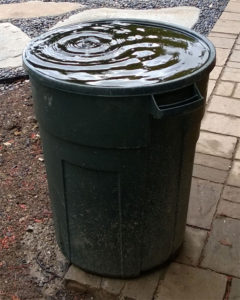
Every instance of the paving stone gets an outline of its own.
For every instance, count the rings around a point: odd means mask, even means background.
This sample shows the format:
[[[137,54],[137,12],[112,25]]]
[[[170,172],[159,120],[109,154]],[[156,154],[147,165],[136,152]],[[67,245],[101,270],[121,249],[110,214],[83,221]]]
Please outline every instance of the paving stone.
[[[231,169],[229,177],[228,176],[227,184],[240,187],[240,161],[234,161],[233,164],[232,169]]]
[[[22,65],[22,54],[23,50],[27,44],[30,40],[30,38],[17,27],[13,25],[10,23],[0,23],[0,33],[1,31],[0,38],[0,68],[3,68],[18,67]]]
[[[213,80],[217,80],[219,77],[222,70],[222,68],[223,67],[215,66],[213,70],[211,72],[209,76],[209,79]]]
[[[220,202],[217,210],[217,214],[220,215],[232,218],[239,219],[240,219],[240,204],[238,203],[222,200]]]
[[[211,95],[216,84],[216,80],[209,80],[208,84],[207,99],[207,103],[209,100]]]
[[[234,278],[233,277],[232,281],[230,293],[228,300],[240,300],[240,279]]]
[[[240,84],[237,84],[237,86],[233,94],[233,97],[240,98]]]
[[[214,112],[230,115],[240,117],[240,101],[231,98],[214,95],[211,100],[210,104],[207,111]]]
[[[240,3],[236,1],[237,2],[233,1],[229,1],[229,2],[226,8],[225,7],[225,12],[227,12],[240,13]]]
[[[216,207],[219,200],[222,188],[222,184],[215,183],[204,180],[193,178],[192,183],[188,212],[187,220],[187,224],[199,227],[201,228],[210,229],[211,224],[213,216],[216,210]]]
[[[235,39],[233,38],[220,37],[214,36],[209,36],[209,38],[213,43],[215,47],[226,49],[232,49],[233,45],[235,41]]]
[[[240,118],[235,117],[231,116],[223,115],[207,112],[204,119],[203,120],[201,125],[201,129],[204,130],[216,133],[224,134],[233,136],[240,137]]]
[[[226,67],[223,72],[222,77],[221,79],[223,80],[236,82],[240,82],[240,70],[239,68],[235,68],[234,66],[234,68]]]
[[[233,154],[237,141],[238,140],[234,137],[227,136],[201,131],[199,139],[197,143],[196,150],[198,152],[204,153],[207,154],[214,155],[226,158],[232,158]]]
[[[236,44],[234,48],[236,50],[240,50],[240,45]]]
[[[151,300],[153,297],[159,281],[159,272],[154,272],[136,279],[128,280],[127,280],[125,285],[121,293],[120,298],[120,299],[133,300],[147,300],[147,299]]]
[[[231,96],[232,93],[235,85],[233,82],[220,81],[217,86],[214,93],[215,94],[223,96]]]
[[[71,16],[63,21],[58,22],[53,28],[74,23],[87,21],[94,20],[102,18],[104,19],[113,18],[122,18],[145,19],[156,21],[169,22],[187,27],[192,28],[199,18],[200,10],[195,7],[186,7],[182,6],[184,7],[180,7],[146,10],[121,9],[107,8],[103,8],[86,10],[77,14]]]
[[[238,21],[225,20],[220,18],[215,25],[212,30],[214,32],[230,33],[237,34],[239,33],[239,30],[240,22]]]
[[[233,219],[221,217],[214,220],[213,227],[212,231],[208,239],[203,255],[203,259],[201,265],[206,268],[230,275],[238,277],[240,276],[240,241],[239,237],[240,227],[240,220]]]
[[[240,63],[236,62],[234,62],[228,61],[226,65],[227,67],[234,68],[238,68],[239,70],[240,66]]]
[[[226,276],[207,270],[200,269],[175,263],[170,265],[170,266],[163,281],[160,281],[156,295],[154,300],[207,300],[205,299],[214,300],[218,300],[223,299],[224,294],[227,280]]]
[[[222,194],[223,199],[226,199],[231,201],[240,203],[240,188],[230,186],[226,186],[224,187],[223,196]]]
[[[205,166],[222,170],[229,170],[231,163],[232,162],[228,159],[223,158],[205,154],[200,153],[196,153],[194,163],[196,164]]]
[[[238,50],[233,50],[231,55],[229,59],[230,61],[239,62],[240,62],[240,51]]]
[[[33,1],[29,1],[27,2],[7,4],[1,4],[0,7],[0,20],[3,19],[9,19],[14,18],[12,19],[23,18],[30,18],[46,16],[53,16],[62,14],[76,9],[84,7],[84,6],[77,3],[71,3],[65,2],[63,3],[51,2]]]
[[[194,165],[193,170],[193,177],[195,177],[219,183],[224,183],[227,177],[228,173],[227,171],[220,170],[199,165]]]
[[[179,262],[196,266],[198,264],[200,257],[207,235],[207,231],[202,230],[193,228],[192,228],[188,226],[186,228],[183,246],[179,255],[176,259],[177,262]]]
[[[216,48],[216,65],[219,66],[224,66],[230,53],[231,49],[228,49]]]

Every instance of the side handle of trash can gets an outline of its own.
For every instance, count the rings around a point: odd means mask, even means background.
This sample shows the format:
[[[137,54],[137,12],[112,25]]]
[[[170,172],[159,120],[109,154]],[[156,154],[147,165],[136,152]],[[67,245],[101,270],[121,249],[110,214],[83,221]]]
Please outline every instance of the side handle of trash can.
[[[200,108],[204,105],[205,100],[202,96],[196,84],[194,84],[193,89],[193,94],[189,97],[181,101],[176,102],[165,105],[158,104],[156,100],[155,95],[151,95],[151,113],[154,119],[160,119],[167,116],[172,116],[182,114],[186,114],[191,112]]]

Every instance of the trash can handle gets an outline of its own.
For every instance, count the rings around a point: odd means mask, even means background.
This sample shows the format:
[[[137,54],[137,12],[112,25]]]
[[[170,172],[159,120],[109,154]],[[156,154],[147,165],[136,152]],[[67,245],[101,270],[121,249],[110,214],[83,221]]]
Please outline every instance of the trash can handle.
[[[154,119],[160,119],[167,116],[172,116],[180,114],[186,114],[198,109],[204,105],[204,99],[195,83],[193,87],[194,92],[193,95],[185,100],[170,104],[164,105],[158,105],[154,95],[151,95],[152,100],[151,103],[151,113]]]

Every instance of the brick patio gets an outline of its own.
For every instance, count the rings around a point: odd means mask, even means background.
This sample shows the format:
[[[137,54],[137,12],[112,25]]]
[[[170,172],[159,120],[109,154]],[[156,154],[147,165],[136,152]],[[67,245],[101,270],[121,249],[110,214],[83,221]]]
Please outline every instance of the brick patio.
[[[240,170],[240,48],[240,2],[236,0],[230,0],[229,4],[209,35],[209,39],[215,44],[217,52],[217,64],[210,77],[206,114],[202,123],[201,132],[197,147],[193,175],[192,187],[184,246],[182,251],[175,261],[166,268],[135,280],[116,280],[100,278],[96,276],[89,275],[72,266],[65,277],[67,286],[85,290],[90,290],[97,299],[178,300],[229,300],[240,299]]]

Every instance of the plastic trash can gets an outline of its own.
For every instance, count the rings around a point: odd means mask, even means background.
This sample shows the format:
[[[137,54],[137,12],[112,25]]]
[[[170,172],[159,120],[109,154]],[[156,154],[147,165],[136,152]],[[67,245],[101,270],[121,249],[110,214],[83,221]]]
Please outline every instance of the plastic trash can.
[[[23,55],[23,61],[30,78],[35,110],[39,124],[45,158],[50,195],[58,244],[65,255],[72,263],[87,271],[105,276],[126,278],[133,277],[164,263],[173,257],[182,244],[184,235],[190,190],[195,147],[199,134],[201,120],[203,116],[209,75],[215,64],[215,49],[207,39],[192,31],[178,26],[141,20],[103,20],[94,22],[64,27],[49,32],[31,41]],[[130,67],[123,70],[120,77],[118,68],[112,72],[111,66],[117,61],[121,66],[129,60],[138,69],[136,62],[140,61],[144,70],[134,75],[135,69]],[[104,62],[94,69],[97,59],[112,56],[102,73]],[[141,35],[145,28],[148,40],[139,46]],[[190,61],[194,66],[186,71],[181,69]],[[125,40],[129,43],[121,48],[118,44]],[[157,47],[161,48],[159,54],[152,58]],[[154,64],[160,58],[161,70]],[[148,78],[139,76],[153,71]],[[131,43],[135,36],[135,45]],[[201,63],[195,65],[198,58]],[[120,36],[113,37],[113,33]]]

